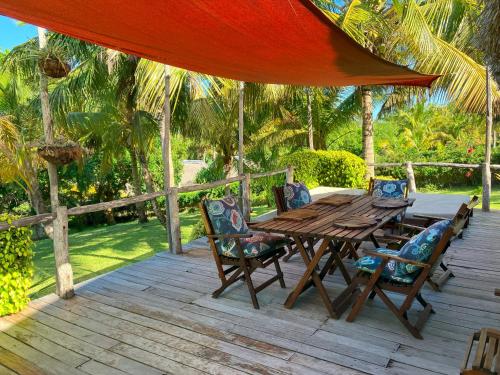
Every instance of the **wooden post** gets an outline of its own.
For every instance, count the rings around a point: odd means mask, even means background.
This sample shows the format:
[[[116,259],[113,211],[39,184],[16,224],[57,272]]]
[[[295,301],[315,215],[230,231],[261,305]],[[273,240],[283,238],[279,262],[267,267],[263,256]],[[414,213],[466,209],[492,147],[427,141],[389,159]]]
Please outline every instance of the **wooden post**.
[[[56,271],[56,292],[61,298],[66,299],[70,298],[74,296],[73,275],[69,257],[68,238],[68,214],[67,207],[63,206],[59,206],[56,210],[56,217],[53,223],[54,230],[53,235],[54,252]]]
[[[288,167],[287,165],[286,178],[286,182],[289,183],[293,183],[294,181],[294,167],[290,165]]]
[[[244,136],[244,89],[245,83],[241,80],[238,87],[238,100],[239,98],[238,107],[238,175],[242,176],[244,172]],[[240,207],[244,207],[245,204],[243,195],[245,194],[244,187],[244,180],[241,180],[239,186],[239,193]]]
[[[417,191],[413,167],[411,162],[407,160],[406,165],[406,170],[408,182],[408,188],[410,193],[414,193]]]
[[[40,88],[40,95],[41,107],[44,131],[45,144],[50,145],[54,143],[53,128],[53,121],[49,102],[48,81],[47,76],[41,67],[39,68]],[[51,207],[51,211],[54,212],[59,205],[58,188],[58,183],[57,166],[51,162],[47,162],[47,167],[49,180],[49,184]],[[47,40],[46,31],[44,28],[38,27],[39,50],[47,49]]]
[[[251,177],[249,173],[245,173],[245,179],[241,181],[243,187],[242,198],[243,213],[246,221],[250,221],[251,211]]]
[[[170,67],[165,64],[164,69],[165,96],[163,110],[163,116],[161,124],[161,134],[163,169],[164,190],[169,192],[169,188],[173,186],[173,165],[171,151],[171,134],[170,130],[171,120],[170,95]],[[170,252],[175,246],[172,240],[172,235],[170,231],[172,227],[170,223],[171,219],[171,214],[169,204],[169,194],[167,194],[165,199],[167,238],[168,245]]]
[[[170,221],[169,219],[170,227],[170,241],[171,245],[170,252],[177,254],[181,254],[182,252],[181,236],[180,225],[179,213],[178,198],[178,189],[175,187],[171,187],[168,196],[168,204],[170,216]]]
[[[491,79],[489,71],[489,68],[486,64],[486,95],[487,99],[486,116],[486,124],[485,147],[485,159],[483,164],[482,175],[483,188],[482,201],[482,211],[490,211],[491,180],[491,172],[490,168],[491,158],[491,152],[492,120],[493,122],[492,113],[492,100],[491,83]]]

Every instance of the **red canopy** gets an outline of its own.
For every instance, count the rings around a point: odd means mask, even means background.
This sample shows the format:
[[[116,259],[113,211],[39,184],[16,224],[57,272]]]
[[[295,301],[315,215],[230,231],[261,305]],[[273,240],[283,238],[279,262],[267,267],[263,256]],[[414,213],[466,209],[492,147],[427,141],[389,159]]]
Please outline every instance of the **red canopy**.
[[[423,86],[429,87],[436,76],[424,75],[388,62],[376,56],[360,46],[336,26],[309,0],[72,0],[0,0],[0,14],[47,28],[51,30],[107,47],[185,69],[242,81],[317,86],[331,86],[385,84]]]

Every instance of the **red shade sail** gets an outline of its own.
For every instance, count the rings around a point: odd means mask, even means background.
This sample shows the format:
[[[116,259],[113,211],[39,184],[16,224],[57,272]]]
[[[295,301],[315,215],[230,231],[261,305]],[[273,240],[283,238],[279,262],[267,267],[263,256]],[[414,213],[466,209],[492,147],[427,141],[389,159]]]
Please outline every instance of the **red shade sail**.
[[[424,86],[429,87],[436,76],[424,75],[388,62],[376,56],[360,46],[336,26],[309,0],[75,0],[0,0],[0,14],[40,26],[90,42],[167,64],[195,71],[242,81],[317,86],[335,86],[381,84]]]

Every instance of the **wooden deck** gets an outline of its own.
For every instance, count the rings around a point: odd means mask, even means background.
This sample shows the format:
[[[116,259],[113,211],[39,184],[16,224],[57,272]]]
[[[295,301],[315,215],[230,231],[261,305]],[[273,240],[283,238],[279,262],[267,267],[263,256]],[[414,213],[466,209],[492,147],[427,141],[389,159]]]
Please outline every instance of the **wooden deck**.
[[[436,312],[427,323],[423,331],[424,340],[413,339],[379,300],[370,301],[355,323],[329,319],[316,291],[312,288],[302,296],[292,310],[285,309],[282,304],[290,290],[303,271],[304,265],[297,256],[283,266],[288,289],[282,290],[277,283],[258,294],[261,310],[252,309],[247,290],[241,282],[217,299],[210,298],[210,293],[219,283],[205,244],[197,242],[185,256],[161,254],[147,260],[118,270],[78,286],[76,297],[68,301],[58,300],[54,294],[32,302],[26,310],[14,316],[0,318],[0,374],[32,374],[45,373],[66,375],[75,374],[192,374],[207,373],[230,374],[399,374],[457,374],[464,353],[466,337],[481,327],[500,327],[500,298],[494,296],[494,289],[500,287],[500,212],[487,214],[477,211],[463,239],[454,241],[447,254],[450,265],[457,277],[449,281],[441,294],[424,287],[424,297],[433,304]],[[343,285],[336,275],[325,279],[332,296],[339,293]],[[267,275],[256,273],[258,279]]]

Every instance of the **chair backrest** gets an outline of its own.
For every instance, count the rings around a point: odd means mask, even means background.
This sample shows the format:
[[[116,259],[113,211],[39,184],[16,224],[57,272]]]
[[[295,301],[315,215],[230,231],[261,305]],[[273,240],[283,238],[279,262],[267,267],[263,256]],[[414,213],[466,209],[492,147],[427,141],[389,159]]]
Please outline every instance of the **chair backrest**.
[[[287,210],[299,208],[307,204],[313,202],[309,191],[305,184],[300,182],[295,182],[293,183],[286,183],[283,189],[284,200]]]
[[[470,214],[470,209],[469,209],[467,204],[463,203],[462,203],[452,220],[453,224],[453,231],[455,235],[458,235],[463,229],[465,225]]]
[[[372,177],[369,182],[368,195],[376,196],[380,197],[404,199],[408,197],[408,180],[405,179],[401,180],[384,180],[376,179]]]
[[[403,258],[431,264],[431,267],[435,263],[434,254],[439,253],[438,257],[445,250],[453,232],[453,225],[451,220],[443,220],[435,223],[410,239],[399,251],[399,256]],[[400,263],[395,271],[396,274],[403,275],[409,275],[420,270],[420,268],[412,265]],[[444,246],[442,242],[444,237],[445,238]]]
[[[273,188],[273,192],[276,206],[277,212],[278,215],[288,210],[285,200],[284,191],[284,187],[282,186],[276,186],[274,187]]]

